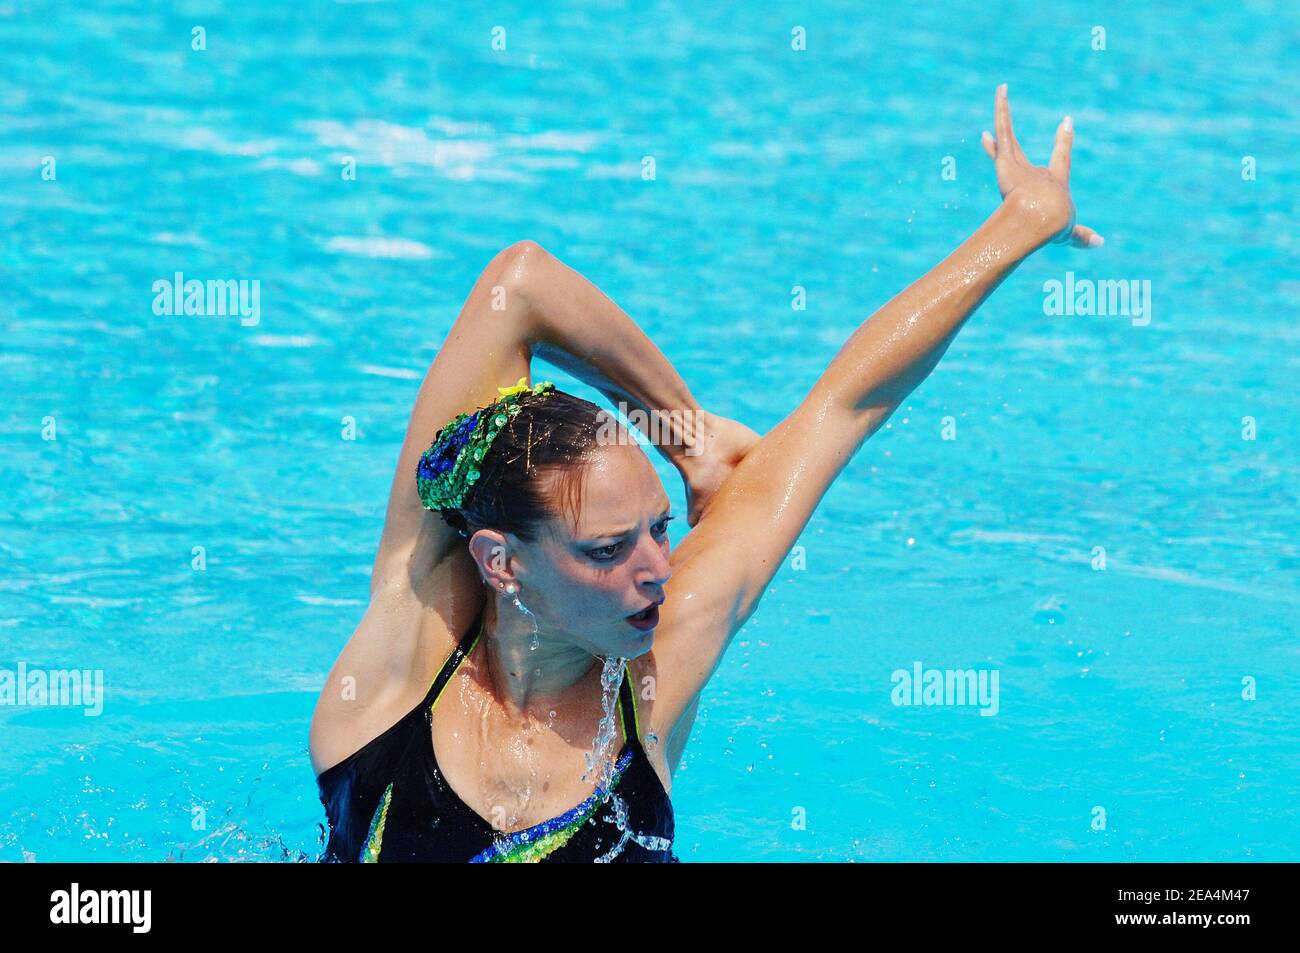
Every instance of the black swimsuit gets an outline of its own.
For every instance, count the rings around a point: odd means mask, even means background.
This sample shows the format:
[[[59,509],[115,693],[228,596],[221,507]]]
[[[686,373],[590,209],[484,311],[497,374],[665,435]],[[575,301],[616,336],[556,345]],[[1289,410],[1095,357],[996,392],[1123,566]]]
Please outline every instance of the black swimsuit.
[[[424,700],[402,719],[347,758],[321,773],[317,779],[330,830],[322,862],[678,862],[671,850],[675,819],[671,802],[640,741],[634,694],[625,672],[620,687],[619,715],[627,741],[615,762],[611,793],[599,788],[580,805],[555,818],[513,834],[500,832],[456,796],[439,768],[432,742],[432,710],[463,659],[474,649],[481,633],[477,621],[446,661]]]

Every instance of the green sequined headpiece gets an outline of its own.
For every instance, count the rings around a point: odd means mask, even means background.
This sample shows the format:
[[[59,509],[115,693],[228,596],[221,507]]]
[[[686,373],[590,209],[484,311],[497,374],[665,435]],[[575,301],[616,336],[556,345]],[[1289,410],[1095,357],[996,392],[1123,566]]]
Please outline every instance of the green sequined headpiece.
[[[515,386],[498,389],[500,395],[492,404],[473,412],[458,415],[438,432],[430,448],[422,454],[417,467],[417,488],[424,507],[430,510],[461,509],[480,474],[480,465],[499,433],[521,410],[520,402],[526,395],[539,396],[555,390],[553,382],[545,381],[529,388],[526,378],[521,378]]]

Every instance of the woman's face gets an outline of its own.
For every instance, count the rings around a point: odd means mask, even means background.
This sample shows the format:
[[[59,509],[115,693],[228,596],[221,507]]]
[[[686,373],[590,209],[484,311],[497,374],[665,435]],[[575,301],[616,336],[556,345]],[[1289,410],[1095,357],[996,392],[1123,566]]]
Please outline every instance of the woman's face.
[[[564,512],[548,521],[531,543],[511,537],[512,568],[520,589],[519,597],[543,632],[556,632],[598,656],[632,658],[649,651],[670,572],[668,532],[669,500],[650,461],[639,447],[631,443],[599,447],[581,474],[581,504],[575,525],[572,515]],[[551,475],[552,491],[556,490],[560,477]]]

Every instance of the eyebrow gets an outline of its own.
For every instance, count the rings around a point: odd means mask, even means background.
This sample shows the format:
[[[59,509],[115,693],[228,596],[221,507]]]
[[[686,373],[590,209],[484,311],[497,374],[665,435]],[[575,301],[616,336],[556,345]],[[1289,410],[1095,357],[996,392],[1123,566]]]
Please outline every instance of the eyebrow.
[[[638,527],[635,524],[626,528],[604,533],[584,534],[581,542],[590,542],[603,539],[618,538],[622,538],[629,535]],[[661,510],[655,522],[671,514],[671,503],[666,503]]]

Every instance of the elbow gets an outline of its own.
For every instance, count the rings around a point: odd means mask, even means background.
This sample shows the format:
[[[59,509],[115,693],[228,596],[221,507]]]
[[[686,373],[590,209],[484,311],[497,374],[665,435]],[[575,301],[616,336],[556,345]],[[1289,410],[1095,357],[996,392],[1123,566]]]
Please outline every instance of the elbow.
[[[497,274],[498,284],[506,290],[507,295],[525,295],[532,279],[535,277],[539,264],[544,261],[548,254],[536,241],[526,239],[514,243],[499,253],[494,263]]]
[[[499,251],[481,272],[475,291],[479,304],[473,311],[476,320],[489,320],[498,326],[504,317],[514,322],[522,335],[530,332],[529,324],[533,315],[531,288],[535,287],[540,264],[549,256],[540,245],[531,240],[522,240]]]

